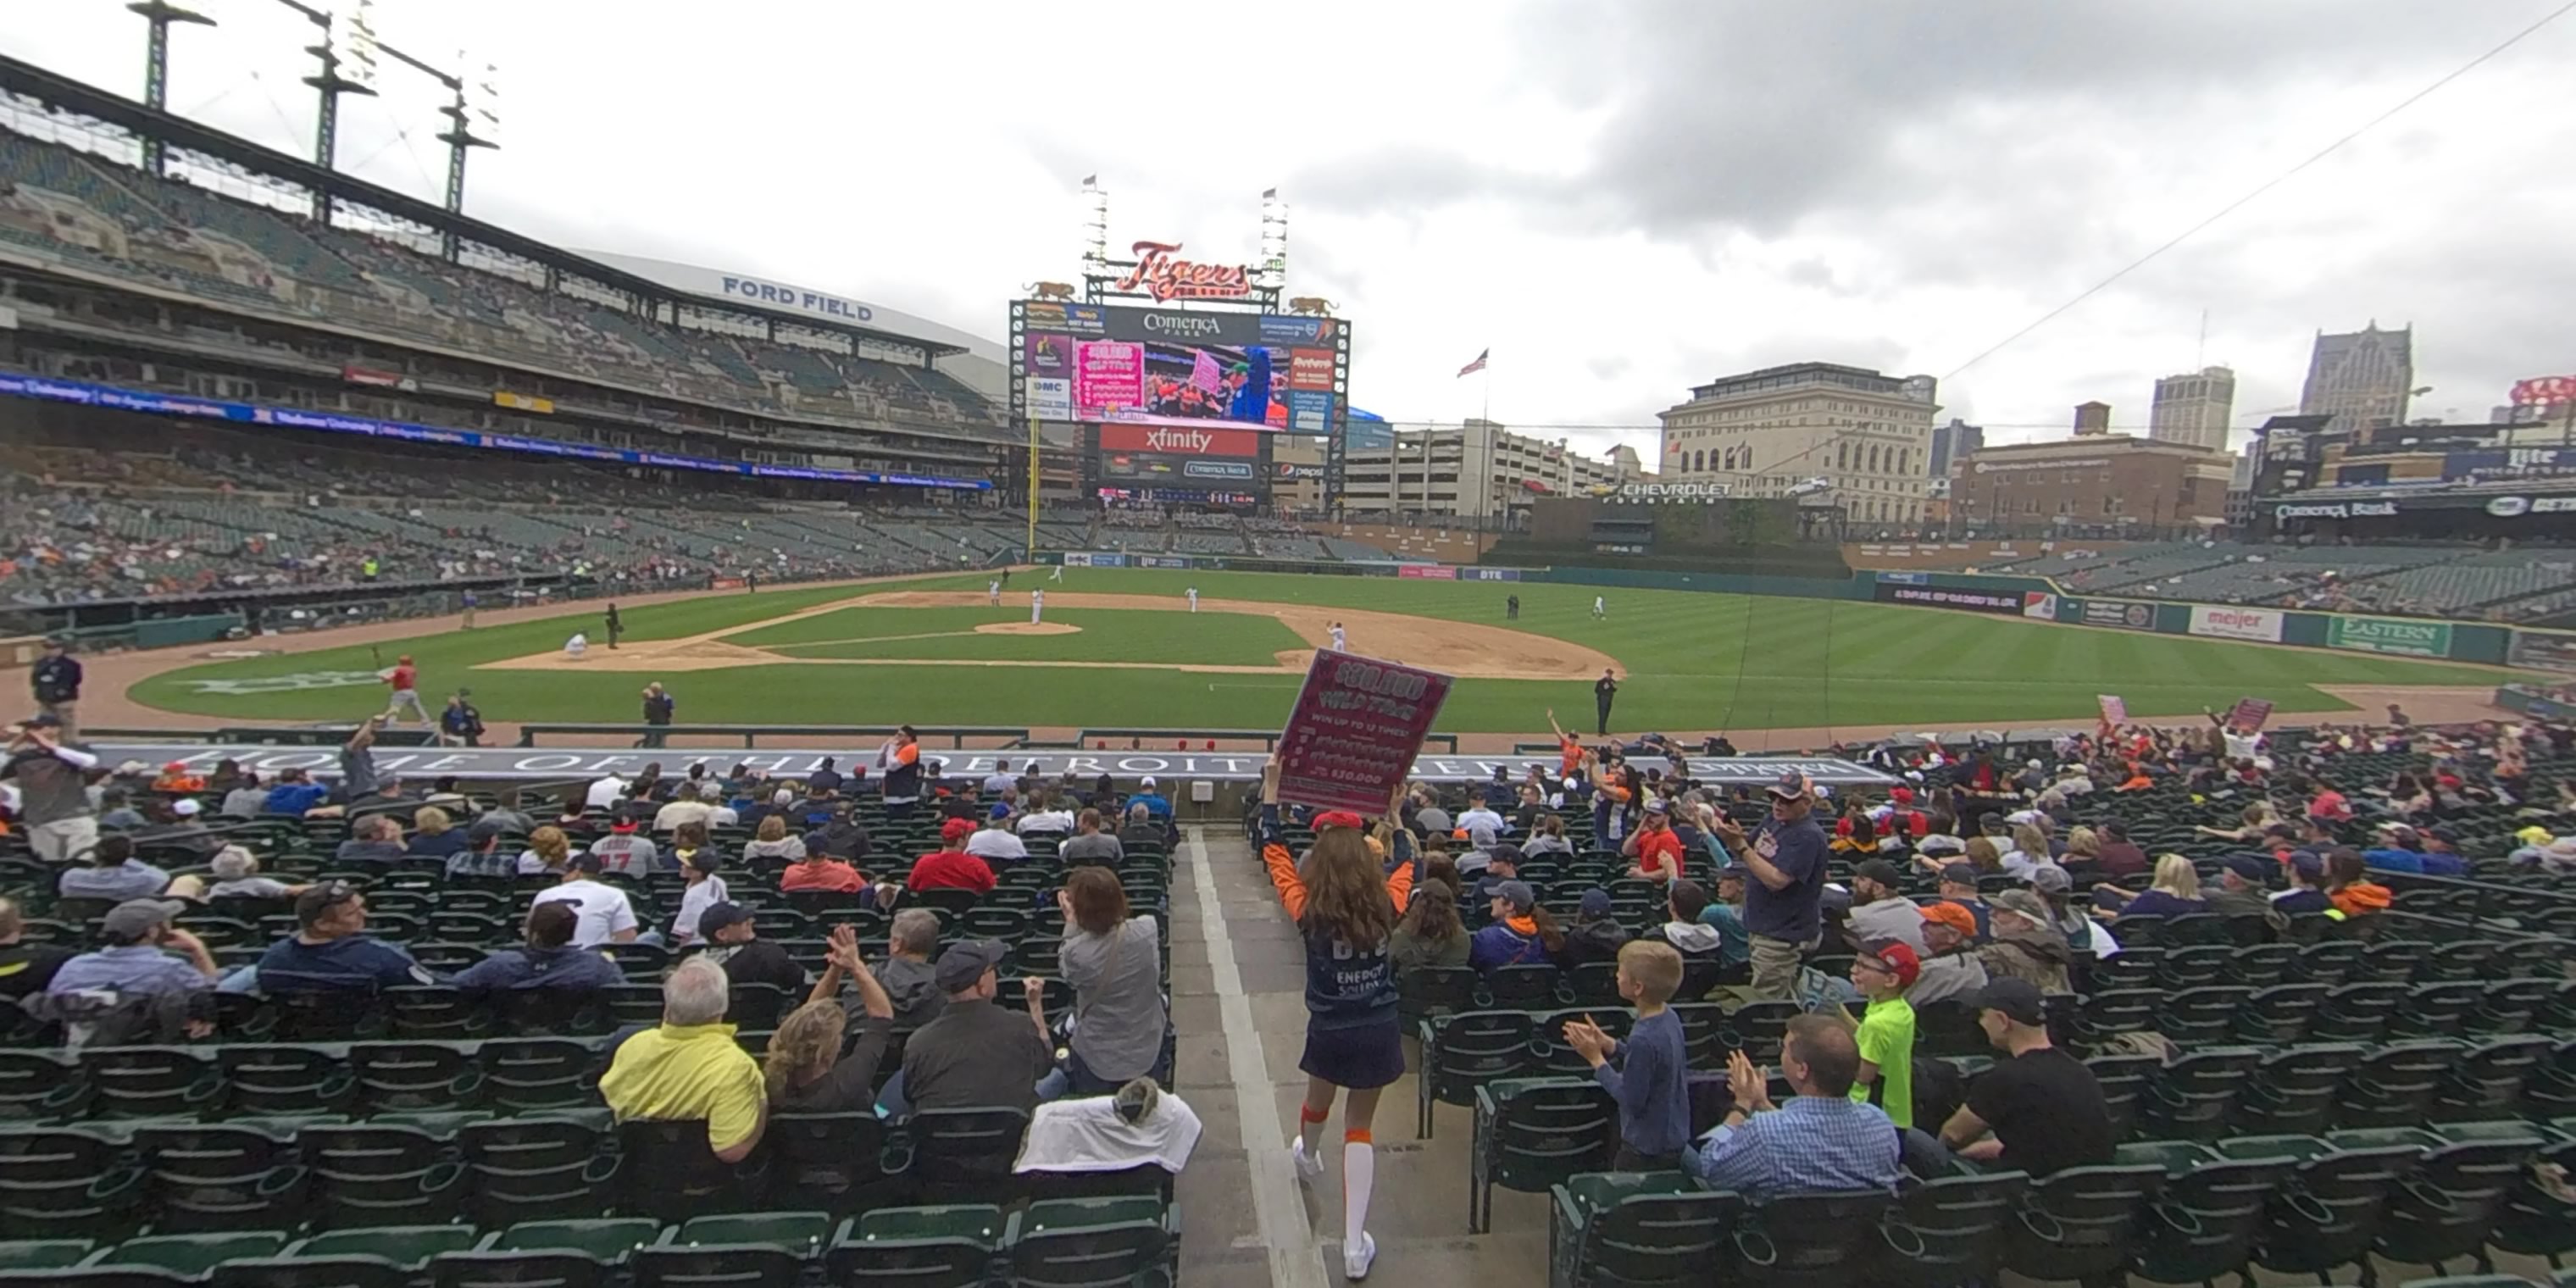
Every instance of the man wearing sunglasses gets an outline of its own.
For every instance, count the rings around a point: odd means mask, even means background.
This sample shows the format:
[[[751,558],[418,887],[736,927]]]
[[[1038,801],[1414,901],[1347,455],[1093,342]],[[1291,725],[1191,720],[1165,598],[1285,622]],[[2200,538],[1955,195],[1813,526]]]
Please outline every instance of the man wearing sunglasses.
[[[360,990],[440,983],[439,978],[397,945],[366,935],[366,904],[362,891],[350,881],[334,880],[308,887],[295,901],[299,932],[271,946],[256,967],[260,989],[267,993]]]

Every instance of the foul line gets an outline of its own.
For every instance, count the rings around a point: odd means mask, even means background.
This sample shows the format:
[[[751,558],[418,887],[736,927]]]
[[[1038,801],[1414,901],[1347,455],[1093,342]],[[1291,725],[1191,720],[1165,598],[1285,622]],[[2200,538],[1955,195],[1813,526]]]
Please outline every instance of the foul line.
[[[1189,826],[1185,846],[1220,1010],[1240,1137],[1250,1181],[1257,1232],[1267,1251],[1273,1288],[1326,1288],[1328,1281],[1313,1227],[1293,1177],[1285,1134],[1278,1124],[1276,1096],[1267,1073],[1266,1055],[1230,945],[1231,938],[1206,851],[1202,825]]]

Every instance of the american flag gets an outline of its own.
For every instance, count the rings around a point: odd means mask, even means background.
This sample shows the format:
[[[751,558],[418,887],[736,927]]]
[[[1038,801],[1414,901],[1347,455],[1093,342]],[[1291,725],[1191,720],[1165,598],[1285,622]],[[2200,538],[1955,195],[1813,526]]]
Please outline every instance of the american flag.
[[[1460,369],[1457,376],[1461,378],[1467,375],[1481,371],[1485,369],[1490,355],[1490,348],[1479,353],[1478,357]]]

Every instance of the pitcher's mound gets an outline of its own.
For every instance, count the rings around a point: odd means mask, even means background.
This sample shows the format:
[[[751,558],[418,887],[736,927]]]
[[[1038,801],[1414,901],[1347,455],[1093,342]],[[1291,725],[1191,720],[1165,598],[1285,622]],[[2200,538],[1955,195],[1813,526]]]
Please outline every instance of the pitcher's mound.
[[[1067,623],[1043,622],[1008,622],[979,624],[974,628],[976,633],[1015,635],[1060,635],[1080,632],[1081,628]]]

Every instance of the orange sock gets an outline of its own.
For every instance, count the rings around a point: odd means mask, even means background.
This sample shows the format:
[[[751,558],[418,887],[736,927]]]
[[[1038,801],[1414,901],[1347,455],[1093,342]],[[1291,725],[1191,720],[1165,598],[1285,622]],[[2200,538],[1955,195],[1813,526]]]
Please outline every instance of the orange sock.
[[[1373,1143],[1372,1132],[1367,1128],[1355,1128],[1345,1130],[1345,1144],[1360,1144],[1364,1145]]]

